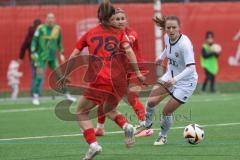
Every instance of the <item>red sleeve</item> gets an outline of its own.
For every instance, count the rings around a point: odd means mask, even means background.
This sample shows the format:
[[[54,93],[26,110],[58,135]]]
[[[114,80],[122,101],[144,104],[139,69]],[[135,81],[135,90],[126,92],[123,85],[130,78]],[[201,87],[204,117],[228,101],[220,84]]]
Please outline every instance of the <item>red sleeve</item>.
[[[129,37],[132,48],[136,56],[138,62],[141,62],[142,60],[141,51],[139,43],[138,35],[137,32],[133,31],[135,30],[129,29],[128,36]]]
[[[129,38],[125,32],[121,32],[120,40],[120,44],[121,46],[119,47],[124,48],[130,44],[130,42]]]
[[[138,36],[136,32],[135,31],[131,31],[128,35],[128,37],[130,41],[131,45],[132,44],[138,40]]]
[[[89,45],[87,43],[88,32],[84,34],[79,40],[76,45],[76,48],[81,51],[82,51],[83,48]]]

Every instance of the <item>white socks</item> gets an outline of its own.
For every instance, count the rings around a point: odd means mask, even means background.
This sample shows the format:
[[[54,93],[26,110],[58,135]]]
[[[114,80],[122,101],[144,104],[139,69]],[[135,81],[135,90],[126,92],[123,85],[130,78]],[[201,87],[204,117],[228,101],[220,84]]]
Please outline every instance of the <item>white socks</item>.
[[[104,129],[104,124],[98,123],[97,124],[97,128],[101,128]]]
[[[146,103],[146,108],[145,106],[146,110],[145,117],[146,118],[145,123],[145,127],[149,127],[152,123],[153,115],[155,111],[154,107],[149,107]]]
[[[173,116],[172,115],[170,116],[166,116],[162,115],[161,118],[160,126],[161,128],[160,136],[166,137],[173,123]]]
[[[98,142],[93,142],[95,143],[91,143],[90,146],[91,148],[95,148],[95,147],[99,146]]]

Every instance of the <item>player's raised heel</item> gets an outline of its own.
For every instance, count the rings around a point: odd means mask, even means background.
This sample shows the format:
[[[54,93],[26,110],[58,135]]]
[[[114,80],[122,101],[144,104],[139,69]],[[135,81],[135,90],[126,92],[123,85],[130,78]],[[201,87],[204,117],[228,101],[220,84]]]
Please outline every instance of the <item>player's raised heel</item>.
[[[86,154],[85,158],[81,159],[84,160],[92,160],[94,157],[102,152],[102,147],[99,145],[95,146],[97,147],[90,147],[87,153]]]
[[[134,146],[135,140],[134,131],[134,127],[130,124],[128,124],[124,130],[125,134],[125,141],[126,147],[128,147],[129,148]]]
[[[156,141],[155,141],[153,145],[158,146],[159,145],[163,145],[167,143],[167,137],[159,136]]]

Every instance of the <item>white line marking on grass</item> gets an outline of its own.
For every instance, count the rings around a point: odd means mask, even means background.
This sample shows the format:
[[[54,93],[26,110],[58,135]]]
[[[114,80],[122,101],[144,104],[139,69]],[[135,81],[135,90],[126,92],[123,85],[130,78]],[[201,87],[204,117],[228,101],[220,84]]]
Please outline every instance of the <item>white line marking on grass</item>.
[[[23,140],[40,139],[55,138],[68,137],[72,137],[81,136],[84,134],[69,134],[67,135],[60,135],[44,136],[28,137],[11,138],[1,139],[0,138],[0,142],[2,141],[6,141]],[[229,126],[240,125],[240,122],[235,122],[237,123],[229,123],[217,124],[201,125],[203,127],[212,127],[225,126]],[[124,132],[122,131],[115,131],[113,132],[105,132],[105,135],[118,134],[120,134]],[[184,126],[180,126],[182,127],[174,127],[170,129],[182,129],[186,127]],[[152,129],[155,130],[161,130],[158,128],[154,128],[156,129]]]
[[[19,109],[12,109],[0,110],[0,113],[7,113],[20,112],[24,112],[37,111],[52,110],[55,108],[50,108],[42,107],[40,108],[33,108]]]

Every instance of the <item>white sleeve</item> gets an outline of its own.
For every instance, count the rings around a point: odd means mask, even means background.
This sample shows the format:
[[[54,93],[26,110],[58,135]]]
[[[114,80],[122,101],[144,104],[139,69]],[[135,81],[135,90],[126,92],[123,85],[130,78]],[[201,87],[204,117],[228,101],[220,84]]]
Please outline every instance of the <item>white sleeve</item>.
[[[188,66],[194,64],[195,64],[195,60],[194,55],[193,47],[190,41],[191,40],[187,40],[187,42],[186,40],[182,47],[183,49],[182,51],[184,52],[182,53],[184,58],[185,65]]]
[[[163,52],[162,52],[158,58],[158,60],[164,60],[166,57],[167,52],[166,51],[166,47]]]
[[[177,81],[183,78],[184,77],[185,77],[195,72],[196,70],[196,69],[195,65],[190,65],[184,69],[181,73],[174,77],[175,80]]]

